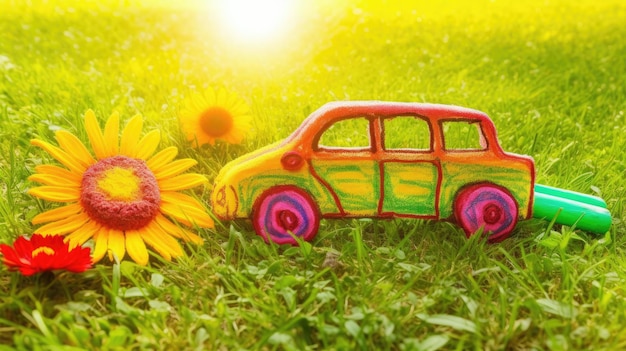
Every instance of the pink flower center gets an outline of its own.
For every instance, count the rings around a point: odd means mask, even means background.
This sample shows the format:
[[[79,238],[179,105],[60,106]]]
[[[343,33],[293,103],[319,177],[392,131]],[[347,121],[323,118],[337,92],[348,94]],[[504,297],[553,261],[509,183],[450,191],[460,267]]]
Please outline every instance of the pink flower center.
[[[119,155],[100,160],[86,170],[83,176],[81,187],[81,204],[91,219],[108,228],[123,230],[140,229],[152,221],[159,212],[160,204],[160,193],[157,181],[153,173],[142,160]]]

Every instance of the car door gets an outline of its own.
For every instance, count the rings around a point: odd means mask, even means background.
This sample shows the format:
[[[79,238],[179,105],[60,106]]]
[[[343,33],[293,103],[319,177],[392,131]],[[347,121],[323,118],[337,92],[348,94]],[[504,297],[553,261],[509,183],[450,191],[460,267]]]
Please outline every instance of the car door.
[[[382,121],[382,139],[383,149],[381,161],[381,173],[382,195],[380,201],[381,215],[412,216],[426,218],[438,218],[438,206],[441,177],[440,163],[434,153],[432,134],[432,127],[428,119],[420,116],[408,115],[384,117]]]
[[[311,162],[315,177],[332,193],[337,204],[337,214],[344,216],[377,216],[380,194],[380,173],[379,164],[374,155],[376,147],[370,130],[374,130],[375,117],[351,117],[336,120],[330,123],[322,129],[319,136],[312,146],[313,154]]]

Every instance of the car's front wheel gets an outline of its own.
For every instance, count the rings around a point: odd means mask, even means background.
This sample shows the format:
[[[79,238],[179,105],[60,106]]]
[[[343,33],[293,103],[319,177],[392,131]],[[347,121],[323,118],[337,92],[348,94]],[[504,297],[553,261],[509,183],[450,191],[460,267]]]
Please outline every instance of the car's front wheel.
[[[468,238],[482,228],[484,234],[488,235],[489,242],[498,242],[508,237],[515,227],[518,220],[518,204],[510,192],[506,189],[491,183],[484,183],[480,184],[473,184],[461,190],[454,203],[454,213],[457,223],[463,228]]]
[[[298,187],[290,185],[272,187],[265,191],[255,202],[252,216],[252,220],[256,233],[262,237],[267,241],[272,241],[279,244],[288,244],[297,245],[296,237],[306,241],[311,241],[317,233],[319,228],[320,216],[317,205],[306,191]]]

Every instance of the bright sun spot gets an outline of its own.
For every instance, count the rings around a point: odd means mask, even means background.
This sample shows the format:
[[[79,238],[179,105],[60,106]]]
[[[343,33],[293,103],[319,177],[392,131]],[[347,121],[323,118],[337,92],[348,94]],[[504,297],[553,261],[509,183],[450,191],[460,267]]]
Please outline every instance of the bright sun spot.
[[[253,42],[264,42],[276,39],[289,30],[289,25],[294,15],[294,5],[296,1],[290,0],[218,0],[216,3],[217,17],[220,22],[220,26],[225,30],[225,34],[236,39]]]

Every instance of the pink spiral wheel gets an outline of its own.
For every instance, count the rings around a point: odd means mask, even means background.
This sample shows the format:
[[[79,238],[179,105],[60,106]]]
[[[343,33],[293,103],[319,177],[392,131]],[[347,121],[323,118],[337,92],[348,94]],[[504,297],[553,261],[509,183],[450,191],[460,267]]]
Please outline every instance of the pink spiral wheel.
[[[485,234],[489,235],[489,242],[498,242],[507,238],[514,228],[518,220],[518,204],[508,190],[493,184],[476,184],[467,187],[458,195],[454,204],[454,213],[458,223],[469,237],[482,227]]]
[[[258,198],[255,204],[252,219],[253,225],[257,234],[264,238],[267,241],[272,241],[279,244],[287,244],[298,245],[294,236],[302,239],[308,241],[312,240],[317,233],[319,226],[320,215],[317,207],[315,203],[307,192],[295,186],[286,185],[274,187],[267,190]]]

